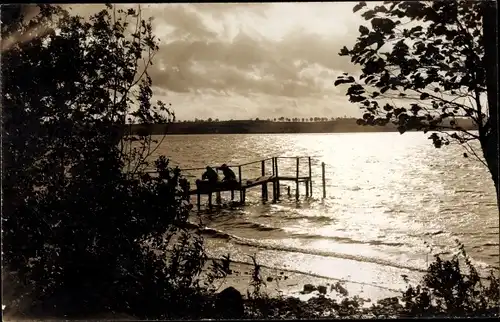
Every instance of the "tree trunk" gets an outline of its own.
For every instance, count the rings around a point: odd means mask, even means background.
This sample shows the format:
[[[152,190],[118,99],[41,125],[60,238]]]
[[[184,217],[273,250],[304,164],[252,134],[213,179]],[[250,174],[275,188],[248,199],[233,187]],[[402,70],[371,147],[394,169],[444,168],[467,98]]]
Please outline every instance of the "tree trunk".
[[[495,186],[497,198],[497,204],[500,208],[499,175],[499,158],[498,156],[499,152],[499,148],[498,141],[499,143],[498,134],[498,130],[496,129],[488,133],[485,137],[481,138],[481,146],[483,151],[483,155],[485,159],[492,177]]]
[[[497,206],[500,207],[499,174],[499,143],[498,118],[498,50],[497,17],[497,1],[483,1],[483,43],[485,52],[483,62],[485,67],[486,75],[488,110],[489,115],[485,130],[481,136],[480,141],[484,156],[491,174],[495,186],[497,199]]]

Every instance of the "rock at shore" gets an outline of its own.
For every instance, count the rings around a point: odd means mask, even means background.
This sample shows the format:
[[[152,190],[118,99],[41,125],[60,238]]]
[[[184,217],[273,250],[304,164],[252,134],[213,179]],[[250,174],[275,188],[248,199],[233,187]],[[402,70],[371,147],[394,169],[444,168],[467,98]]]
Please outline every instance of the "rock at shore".
[[[318,290],[320,294],[326,294],[327,292],[327,287],[322,285],[320,285],[319,287],[318,285]]]
[[[303,288],[303,292],[304,294],[308,294],[317,290],[317,289],[314,285],[310,284],[305,284]]]
[[[219,293],[216,300],[215,307],[218,316],[222,318],[242,318],[244,314],[244,303],[243,298],[240,292],[233,287],[228,287]]]

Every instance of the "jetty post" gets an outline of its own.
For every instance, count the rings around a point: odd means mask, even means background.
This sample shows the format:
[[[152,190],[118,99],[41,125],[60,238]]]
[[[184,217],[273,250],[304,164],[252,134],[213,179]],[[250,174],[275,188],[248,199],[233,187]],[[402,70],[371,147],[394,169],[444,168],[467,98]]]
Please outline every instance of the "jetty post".
[[[242,185],[242,176],[241,165],[239,165],[238,168],[239,183],[240,191],[240,202],[243,202],[243,190],[241,189]]]
[[[326,163],[322,162],[322,182],[323,194],[323,198],[326,198],[326,188],[325,171],[325,164]]]
[[[210,192],[209,191],[208,196],[209,209],[212,210],[212,192]]]
[[[275,157],[275,163],[276,171],[275,169],[276,183],[276,200],[279,200],[280,198],[280,187],[279,174],[279,170],[278,163],[279,165],[278,158],[279,157]]]
[[[308,183],[309,187],[309,196],[312,196],[313,192],[312,185],[312,165],[311,158],[309,155],[308,159],[309,181]]]
[[[299,166],[299,162],[300,158],[298,157],[296,157],[296,178],[295,182],[296,184],[296,188],[295,195],[297,201],[299,198]]]
[[[266,182],[262,184],[262,199],[265,201],[269,200],[268,199],[268,189],[267,182]],[[267,160],[262,160],[261,163],[261,176],[264,177],[265,175],[265,161]]]
[[[277,179],[276,172],[275,157],[272,157],[272,173],[273,177],[272,184],[272,201],[275,202],[276,202],[276,183]]]

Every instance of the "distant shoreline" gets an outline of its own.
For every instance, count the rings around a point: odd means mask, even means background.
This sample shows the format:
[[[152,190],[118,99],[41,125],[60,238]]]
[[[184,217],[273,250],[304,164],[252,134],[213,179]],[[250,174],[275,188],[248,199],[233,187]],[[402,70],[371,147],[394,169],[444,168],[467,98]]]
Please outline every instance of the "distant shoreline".
[[[134,124],[126,126],[126,132],[130,131],[135,134],[143,132],[150,134],[157,135],[167,134],[172,135],[229,134],[308,134],[318,133],[316,134],[336,133],[349,133],[398,132],[396,126],[392,124],[384,126],[368,126],[358,125],[355,118],[351,119],[340,119],[327,121],[307,122],[267,121],[253,120],[210,121],[184,122],[177,122],[169,124],[154,124],[146,126],[139,124]],[[470,120],[464,119],[457,124],[468,130],[474,130],[476,129]]]

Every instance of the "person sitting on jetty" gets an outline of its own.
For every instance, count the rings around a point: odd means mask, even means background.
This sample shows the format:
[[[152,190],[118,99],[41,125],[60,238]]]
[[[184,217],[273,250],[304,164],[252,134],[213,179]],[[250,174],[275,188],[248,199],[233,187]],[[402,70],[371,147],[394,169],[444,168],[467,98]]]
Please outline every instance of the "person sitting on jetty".
[[[224,177],[222,181],[225,182],[237,182],[236,176],[234,172],[225,164],[222,164],[219,169],[223,172]]]
[[[201,190],[208,189],[212,189],[209,187],[212,187],[216,185],[219,181],[219,177],[217,173],[214,169],[209,166],[206,166],[206,170],[202,175],[202,179],[197,179],[196,182],[197,189],[203,189]]]
[[[209,183],[214,184],[218,182],[219,180],[218,174],[217,173],[214,169],[209,166],[206,166],[206,170],[202,175],[202,180],[208,180]]]

